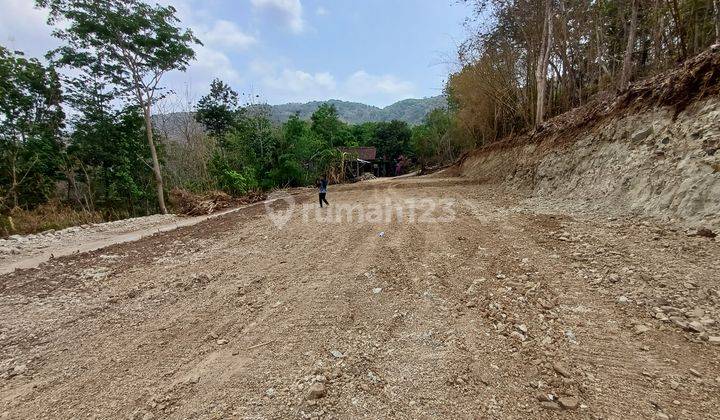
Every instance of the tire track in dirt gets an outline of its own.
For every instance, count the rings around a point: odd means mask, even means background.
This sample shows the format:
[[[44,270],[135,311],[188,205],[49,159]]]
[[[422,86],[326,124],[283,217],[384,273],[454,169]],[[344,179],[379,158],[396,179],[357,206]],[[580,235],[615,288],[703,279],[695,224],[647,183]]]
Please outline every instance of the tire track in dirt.
[[[619,233],[588,221],[516,209],[517,198],[472,183],[411,179],[333,188],[330,205],[395,203],[437,197],[475,200],[475,208],[460,205],[453,223],[320,222],[296,212],[281,231],[259,209],[105,250],[52,262],[41,270],[6,275],[0,295],[0,314],[12,320],[0,333],[0,373],[26,362],[28,371],[0,382],[0,413],[7,410],[9,418],[96,416],[100,417],[211,418],[243,417],[270,418],[347,417],[366,416],[404,418],[441,417],[461,418],[652,417],[660,409],[682,418],[697,418],[720,407],[714,376],[720,376],[717,348],[690,341],[680,332],[650,319],[645,305],[618,305],[616,295],[641,282],[609,284],[594,281],[624,266],[632,267],[639,278],[655,271],[641,269],[669,258],[674,264],[663,271],[670,289],[683,276],[709,276],[716,248],[691,245],[672,239],[685,254],[638,252],[645,236],[629,228]],[[536,399],[538,393],[576,396],[586,407],[574,412],[544,410]],[[698,280],[693,292],[703,304],[713,305],[712,281]],[[322,399],[308,399],[308,387],[322,382],[326,393]],[[633,319],[652,326],[654,330],[634,335]],[[110,272],[92,280],[81,273],[102,268]],[[560,241],[561,230],[568,230],[571,238],[584,236],[582,240]],[[553,363],[563,363],[569,377],[559,373]],[[688,374],[690,366],[700,371],[702,379]],[[578,345],[565,335],[572,329]],[[60,283],[40,288],[49,279]]]

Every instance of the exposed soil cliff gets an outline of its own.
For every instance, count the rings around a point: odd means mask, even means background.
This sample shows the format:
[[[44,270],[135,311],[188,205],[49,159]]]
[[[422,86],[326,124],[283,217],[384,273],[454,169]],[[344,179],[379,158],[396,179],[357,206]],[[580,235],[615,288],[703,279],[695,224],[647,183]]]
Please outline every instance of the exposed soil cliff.
[[[614,98],[596,100],[586,106],[556,117],[531,132],[509,138],[504,141],[475,151],[464,157],[454,169],[461,176],[493,182],[502,182],[513,188],[527,189],[539,196],[580,201],[589,208],[603,208],[675,219],[691,225],[707,226],[714,230],[720,227],[720,144],[720,98],[717,94],[720,83],[720,46],[716,46],[672,71],[638,83]]]

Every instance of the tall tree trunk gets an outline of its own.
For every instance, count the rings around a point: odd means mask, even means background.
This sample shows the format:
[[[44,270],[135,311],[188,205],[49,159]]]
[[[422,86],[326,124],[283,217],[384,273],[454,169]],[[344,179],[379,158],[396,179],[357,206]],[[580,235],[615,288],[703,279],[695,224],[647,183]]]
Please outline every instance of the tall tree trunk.
[[[577,100],[576,87],[576,76],[575,69],[569,55],[570,47],[570,38],[567,23],[568,18],[564,3],[565,0],[559,0],[559,7],[560,17],[559,22],[561,31],[562,41],[559,49],[561,58],[563,62],[563,75],[562,79],[566,89],[567,103],[570,108],[574,106]]]
[[[673,17],[674,23],[675,31],[677,35],[679,44],[680,52],[679,58],[682,59],[686,58],[688,54],[687,53],[686,30],[677,0],[667,0],[670,6],[671,16]]]
[[[167,209],[165,205],[164,194],[163,181],[159,162],[153,137],[150,104],[143,105],[145,123],[147,140],[150,148],[153,165],[153,170],[155,178],[159,206],[162,214],[168,214]]]
[[[715,0],[713,1],[714,9],[715,32],[715,43],[720,43],[720,0]]]
[[[535,74],[537,91],[536,112],[535,119],[536,125],[541,124],[544,120],[545,93],[547,82],[547,71],[551,47],[552,31],[552,4],[551,0],[546,0],[545,9],[545,13],[542,37]]]
[[[662,40],[664,25],[664,14],[660,12],[661,7],[660,4],[660,0],[654,0],[654,10],[653,15],[656,15],[655,23],[655,27],[653,30],[653,46],[654,54],[653,61],[654,69],[662,68],[663,62]]]
[[[620,89],[625,89],[631,77],[632,67],[632,55],[634,48],[636,37],[638,6],[638,0],[632,0],[631,9],[632,7],[631,17],[628,29],[627,43],[624,55],[623,66],[621,71],[620,86],[619,84]]]
[[[11,172],[12,184],[10,190],[12,194],[13,198],[13,205],[12,209],[16,209],[19,205],[18,195],[17,190],[18,185],[17,176],[17,170],[16,166],[17,158],[17,153],[16,150],[12,157]]]

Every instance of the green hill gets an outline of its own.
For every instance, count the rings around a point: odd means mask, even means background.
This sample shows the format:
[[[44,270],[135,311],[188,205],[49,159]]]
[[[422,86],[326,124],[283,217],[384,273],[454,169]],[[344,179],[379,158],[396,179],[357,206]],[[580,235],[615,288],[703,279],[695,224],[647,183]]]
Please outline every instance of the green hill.
[[[428,113],[434,109],[447,107],[447,102],[445,96],[438,96],[422,99],[407,99],[382,108],[355,102],[350,102],[337,100],[319,101],[304,103],[293,103],[271,106],[271,119],[278,122],[285,122],[291,115],[298,114],[301,119],[309,119],[322,103],[331,103],[338,109],[338,114],[343,121],[354,124],[366,122],[401,120],[413,125],[419,124]]]

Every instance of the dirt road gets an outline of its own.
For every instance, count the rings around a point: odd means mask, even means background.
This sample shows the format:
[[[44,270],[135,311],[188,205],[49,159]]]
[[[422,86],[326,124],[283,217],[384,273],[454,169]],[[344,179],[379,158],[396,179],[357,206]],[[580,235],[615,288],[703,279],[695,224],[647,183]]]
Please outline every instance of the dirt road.
[[[598,215],[572,215],[550,203],[532,204],[523,197],[458,179],[413,178],[365,183],[330,189],[331,206],[318,213],[302,204],[316,201],[311,194],[272,207],[269,218],[263,204],[187,227],[85,254],[54,259],[38,268],[0,276],[0,418],[360,418],[710,418],[720,413],[720,278],[720,245],[709,238],[691,237],[672,226]],[[351,205],[362,207],[348,216]]]

